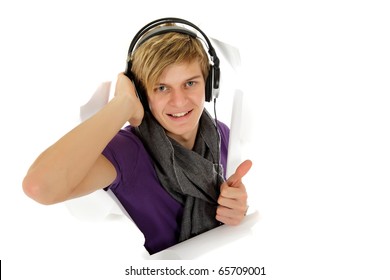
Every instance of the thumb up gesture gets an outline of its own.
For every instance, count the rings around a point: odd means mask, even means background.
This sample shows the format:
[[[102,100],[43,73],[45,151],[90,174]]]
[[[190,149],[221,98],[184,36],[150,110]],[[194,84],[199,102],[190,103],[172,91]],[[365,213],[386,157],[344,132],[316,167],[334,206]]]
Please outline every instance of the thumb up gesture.
[[[220,194],[218,201],[219,207],[218,205],[217,210],[216,219],[221,222],[228,225],[238,225],[243,219],[245,215],[248,208],[247,203],[247,194],[245,186],[241,179],[245,176],[252,166],[252,162],[250,160],[246,160],[239,165],[236,170],[234,174],[229,177],[227,181],[226,181],[221,185]]]

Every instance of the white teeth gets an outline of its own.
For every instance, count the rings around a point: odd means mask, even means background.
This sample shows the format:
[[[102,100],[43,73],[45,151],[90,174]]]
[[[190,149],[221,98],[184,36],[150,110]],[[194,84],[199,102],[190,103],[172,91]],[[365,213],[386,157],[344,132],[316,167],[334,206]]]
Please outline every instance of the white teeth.
[[[189,112],[181,112],[183,113],[171,114],[173,117],[181,117],[187,114]]]

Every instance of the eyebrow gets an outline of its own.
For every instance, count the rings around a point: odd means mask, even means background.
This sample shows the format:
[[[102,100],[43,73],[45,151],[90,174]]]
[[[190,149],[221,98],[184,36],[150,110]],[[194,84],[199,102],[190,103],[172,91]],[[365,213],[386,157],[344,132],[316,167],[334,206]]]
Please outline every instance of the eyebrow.
[[[199,79],[202,78],[202,75],[198,75],[185,79],[185,82],[189,82],[188,81]],[[161,82],[157,81],[157,83],[153,86],[166,85],[168,84],[164,82]]]
[[[195,76],[194,76],[190,78],[186,79],[186,81],[188,81],[198,79],[202,77],[201,75],[197,75]]]

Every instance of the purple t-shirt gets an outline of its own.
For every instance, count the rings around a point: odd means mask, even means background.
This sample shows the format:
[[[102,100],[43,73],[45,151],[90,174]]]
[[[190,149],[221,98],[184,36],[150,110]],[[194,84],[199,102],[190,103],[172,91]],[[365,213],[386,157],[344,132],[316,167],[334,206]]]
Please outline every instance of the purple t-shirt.
[[[135,223],[145,236],[145,247],[151,255],[176,244],[179,237],[181,220],[183,212],[183,206],[172,197],[163,187],[160,183],[155,170],[153,162],[141,141],[136,135],[133,127],[127,126],[118,132],[103,151],[103,155],[113,164],[117,172],[117,177],[109,187],[121,203]],[[225,171],[226,169],[228,144],[229,138],[229,128],[224,124],[219,121],[218,125],[221,136],[221,163]]]

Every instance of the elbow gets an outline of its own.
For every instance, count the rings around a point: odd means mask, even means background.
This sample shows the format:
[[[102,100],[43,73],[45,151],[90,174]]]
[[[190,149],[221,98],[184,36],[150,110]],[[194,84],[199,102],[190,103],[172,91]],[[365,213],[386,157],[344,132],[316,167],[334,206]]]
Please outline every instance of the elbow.
[[[39,203],[45,205],[50,205],[56,203],[56,201],[51,197],[47,187],[45,187],[45,184],[42,179],[39,178],[39,176],[32,174],[27,174],[24,179],[22,183],[23,190],[26,195],[30,198]]]

